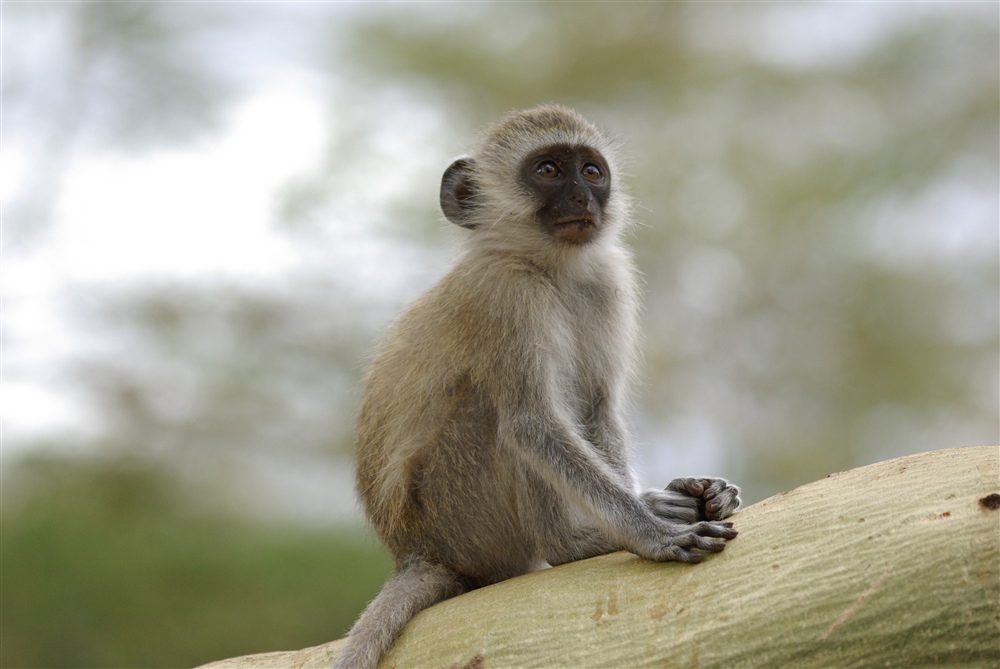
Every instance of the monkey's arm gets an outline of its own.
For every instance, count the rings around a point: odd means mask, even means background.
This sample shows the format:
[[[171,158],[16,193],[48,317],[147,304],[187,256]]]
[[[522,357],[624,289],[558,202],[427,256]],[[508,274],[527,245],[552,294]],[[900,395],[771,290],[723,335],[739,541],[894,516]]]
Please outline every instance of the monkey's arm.
[[[619,462],[600,451],[580,423],[566,387],[575,382],[565,376],[575,353],[575,324],[547,275],[532,268],[497,260],[487,265],[469,264],[448,278],[448,289],[462,294],[453,301],[464,306],[462,316],[453,320],[467,325],[460,330],[450,329],[447,336],[455,338],[452,349],[464,352],[461,366],[470,370],[472,380],[490,395],[496,411],[498,447],[508,450],[514,459],[538,475],[599,527],[615,545],[652,560],[700,561],[701,555],[692,549],[715,552],[724,549],[724,541],[737,535],[731,527],[714,521],[685,524],[658,517],[641,498],[622,454],[623,444],[603,444],[617,454]],[[593,381],[613,390],[616,386],[613,370],[608,379]],[[616,408],[607,403],[604,407],[613,412]]]
[[[725,545],[723,540],[735,537],[736,533],[730,525],[717,522],[680,523],[659,517],[634,493],[568,422],[560,419],[551,408],[551,399],[527,398],[521,409],[502,419],[500,425],[501,443],[512,450],[515,457],[564,494],[565,498],[576,501],[619,546],[647,559],[663,561],[699,562],[702,556],[693,549],[711,552],[721,551]]]
[[[722,520],[733,514],[740,506],[739,488],[720,478],[689,478],[674,478],[665,490],[653,489],[642,492],[640,497],[655,515],[666,520],[688,524],[708,520]],[[627,458],[629,439],[626,429],[619,418],[621,410],[616,406],[619,402],[614,391],[599,389],[595,394],[594,406],[587,422],[587,437],[599,451],[601,455],[632,489],[639,490],[638,483]]]
[[[617,546],[652,560],[700,561],[701,555],[692,549],[714,552],[724,549],[724,541],[737,535],[730,525],[710,522],[686,523],[658,516],[638,494],[633,476],[624,455],[627,437],[608,398],[595,409],[593,424],[585,428],[572,421],[572,412],[558,389],[560,385],[549,351],[558,350],[559,342],[545,340],[553,330],[541,330],[531,334],[536,346],[515,347],[517,353],[507,359],[507,391],[500,399],[500,444],[512,450],[515,457],[584,510]],[[512,320],[522,315],[515,312],[506,314]],[[528,317],[526,323],[542,321]]]

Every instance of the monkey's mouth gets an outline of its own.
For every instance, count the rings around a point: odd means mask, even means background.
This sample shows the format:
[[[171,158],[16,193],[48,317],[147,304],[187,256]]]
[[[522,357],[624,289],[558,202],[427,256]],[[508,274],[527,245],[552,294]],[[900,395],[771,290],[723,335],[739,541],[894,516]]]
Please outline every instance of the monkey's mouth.
[[[573,244],[581,244],[586,242],[593,238],[597,231],[597,223],[593,218],[587,217],[574,217],[561,219],[553,222],[552,229],[553,237],[558,240]]]

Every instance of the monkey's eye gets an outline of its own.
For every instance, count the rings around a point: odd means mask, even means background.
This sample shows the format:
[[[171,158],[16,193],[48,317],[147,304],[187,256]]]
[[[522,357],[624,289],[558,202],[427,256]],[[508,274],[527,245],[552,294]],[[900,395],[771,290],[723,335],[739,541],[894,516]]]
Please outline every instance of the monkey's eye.
[[[603,176],[600,168],[593,164],[588,163],[582,167],[581,174],[587,179],[593,181],[600,180]]]
[[[559,174],[559,170],[557,165],[551,161],[544,161],[537,167],[536,172],[539,176],[547,179],[556,178]]]

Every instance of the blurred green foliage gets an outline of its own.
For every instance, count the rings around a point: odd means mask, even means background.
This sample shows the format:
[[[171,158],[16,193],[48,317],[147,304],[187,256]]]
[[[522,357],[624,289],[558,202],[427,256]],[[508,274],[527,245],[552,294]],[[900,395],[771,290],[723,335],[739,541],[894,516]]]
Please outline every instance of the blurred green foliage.
[[[137,461],[33,457],[4,475],[16,479],[16,485],[5,487],[0,607],[3,620],[0,667],[184,667],[242,654],[316,645],[345,634],[355,616],[390,573],[391,563],[374,540],[357,532],[268,525],[206,512],[196,501],[179,499],[177,486],[162,470]]]

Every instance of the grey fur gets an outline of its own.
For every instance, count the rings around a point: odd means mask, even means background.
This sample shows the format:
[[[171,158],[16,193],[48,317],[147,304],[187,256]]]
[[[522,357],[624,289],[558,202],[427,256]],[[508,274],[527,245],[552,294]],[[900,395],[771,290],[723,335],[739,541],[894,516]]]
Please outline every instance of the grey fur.
[[[567,108],[550,105],[511,114],[489,129],[475,155],[456,162],[443,179],[442,204],[447,216],[468,231],[465,248],[452,270],[387,329],[367,377],[357,428],[358,493],[379,537],[396,559],[397,571],[353,627],[335,668],[373,668],[409,618],[421,609],[458,593],[529,572],[546,563],[555,565],[623,549],[652,560],[701,561],[702,551],[719,552],[736,533],[730,523],[718,522],[739,507],[738,490],[721,479],[677,479],[667,490],[641,492],[630,462],[630,439],[624,423],[628,387],[636,361],[638,289],[631,257],[619,238],[630,222],[628,199],[617,183],[602,210],[598,234],[585,244],[556,243],[537,222],[532,194],[515,176],[527,153],[555,144],[587,146],[603,154],[617,180],[616,151],[590,123]]]

